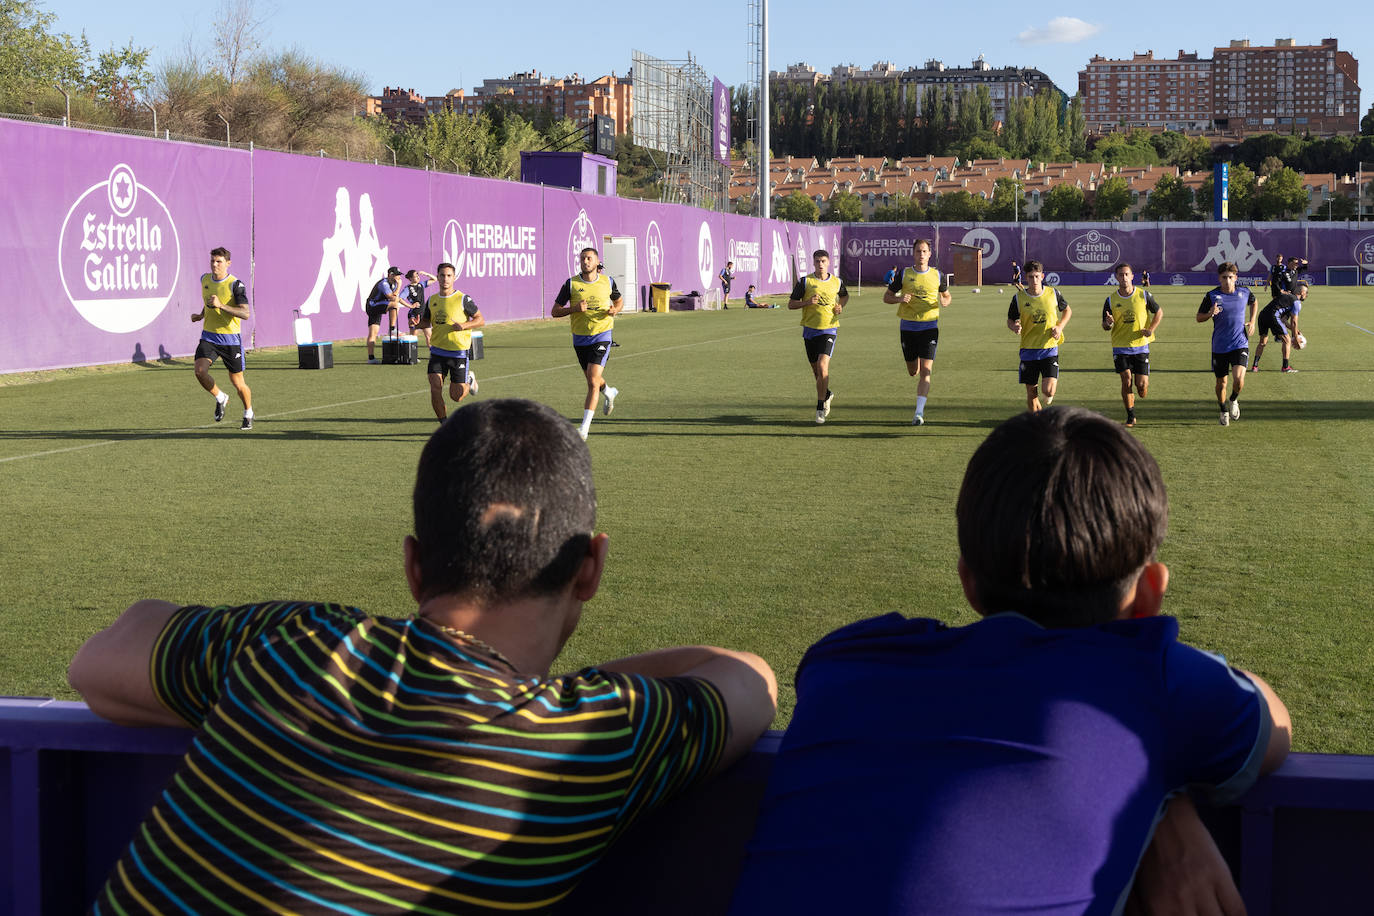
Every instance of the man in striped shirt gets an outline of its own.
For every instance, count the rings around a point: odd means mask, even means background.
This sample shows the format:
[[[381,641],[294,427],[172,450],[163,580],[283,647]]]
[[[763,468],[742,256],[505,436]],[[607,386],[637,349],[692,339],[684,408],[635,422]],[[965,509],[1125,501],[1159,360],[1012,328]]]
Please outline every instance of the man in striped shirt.
[[[662,649],[556,677],[546,674],[598,587],[607,555],[607,535],[594,533],[595,499],[588,449],[564,418],[528,401],[497,400],[465,407],[438,428],[421,455],[414,496],[415,534],[404,539],[405,577],[419,608],[412,618],[381,618],[338,604],[277,602],[229,608],[140,601],[81,647],[68,679],[98,714],[122,724],[189,726],[199,731],[181,766],[108,879],[94,912],[541,912],[560,900],[638,816],[737,759],[773,719],[776,691],[772,672],[758,656],[705,646]]]

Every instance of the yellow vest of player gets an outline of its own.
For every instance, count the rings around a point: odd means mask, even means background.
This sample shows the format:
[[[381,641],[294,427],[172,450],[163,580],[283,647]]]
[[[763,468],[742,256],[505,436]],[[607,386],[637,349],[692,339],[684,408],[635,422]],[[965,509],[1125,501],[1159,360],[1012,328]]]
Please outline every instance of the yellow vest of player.
[[[1055,289],[1046,286],[1040,295],[1034,297],[1028,292],[1017,292],[1016,297],[1021,324],[1020,343],[1021,349],[1032,350],[1042,350],[1061,346],[1064,342],[1063,333],[1057,340],[1050,335],[1050,329],[1056,325],[1061,315],[1057,306],[1058,297]]]
[[[809,274],[805,279],[805,290],[802,300],[808,300],[815,296],[818,300],[816,305],[803,305],[801,325],[813,329],[828,329],[838,327],[838,319],[834,312],[841,284],[840,278],[835,274],[831,274],[827,280],[820,280]]]
[[[210,308],[211,296],[217,296],[222,304],[234,305],[233,288],[238,279],[230,273],[222,280],[216,281],[212,274],[206,273],[201,277],[202,289],[202,298],[205,309],[203,319],[203,328],[205,333],[231,335],[240,333],[240,319],[221,310]]]
[[[611,280],[603,274],[592,281],[584,281],[579,274],[569,279],[570,305],[585,299],[588,304],[588,312],[572,312],[570,316],[572,334],[580,336],[593,336],[609,330],[613,327],[613,317],[607,311],[612,305],[610,297],[612,287]]]
[[[426,301],[432,327],[430,347],[450,351],[465,351],[471,348],[471,331],[459,329],[458,325],[468,320],[463,310],[464,292],[455,289],[450,295],[434,294]]]
[[[1108,297],[1114,322],[1111,331],[1111,343],[1114,348],[1133,348],[1146,346],[1154,340],[1154,336],[1145,330],[1150,322],[1149,313],[1146,307],[1146,292],[1141,288],[1136,286],[1130,296],[1122,297],[1117,290],[1113,290]]]
[[[897,315],[900,319],[919,322],[937,321],[939,316],[939,294],[940,276],[939,271],[930,266],[923,274],[914,267],[907,267],[902,273],[902,293],[912,296],[910,302],[898,304]]]

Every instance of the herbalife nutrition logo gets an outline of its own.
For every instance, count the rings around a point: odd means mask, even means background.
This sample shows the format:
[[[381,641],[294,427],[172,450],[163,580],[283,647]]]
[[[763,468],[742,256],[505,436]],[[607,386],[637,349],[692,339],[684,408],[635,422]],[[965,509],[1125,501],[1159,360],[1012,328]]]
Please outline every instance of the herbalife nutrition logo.
[[[179,275],[179,240],[170,212],[153,191],[139,183],[131,167],[120,162],[112,170],[107,179],[86,189],[75,201],[63,221],[58,244],[59,274],[69,301],[85,321],[111,334],[137,331],[152,322],[168,304]]]

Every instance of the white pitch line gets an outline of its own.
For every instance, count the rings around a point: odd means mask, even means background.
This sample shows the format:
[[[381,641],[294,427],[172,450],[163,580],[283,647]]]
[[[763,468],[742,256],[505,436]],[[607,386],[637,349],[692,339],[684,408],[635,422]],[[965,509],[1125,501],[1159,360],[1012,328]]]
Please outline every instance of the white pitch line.
[[[1349,322],[1346,322],[1347,325],[1355,328],[1362,331],[1367,334],[1374,336],[1374,332]]]
[[[161,430],[142,435],[96,441],[80,445],[0,458],[0,463],[44,457],[115,444],[158,439],[169,433],[215,428],[213,423],[204,425]],[[409,398],[429,393],[427,388],[412,391],[300,408],[268,414],[255,415],[255,419],[274,419],[297,414],[322,411],[400,398]],[[682,349],[729,342],[794,329],[793,324],[786,327],[663,347],[618,356],[619,361]],[[489,376],[485,381],[500,381],[578,367],[576,362],[496,376]]]

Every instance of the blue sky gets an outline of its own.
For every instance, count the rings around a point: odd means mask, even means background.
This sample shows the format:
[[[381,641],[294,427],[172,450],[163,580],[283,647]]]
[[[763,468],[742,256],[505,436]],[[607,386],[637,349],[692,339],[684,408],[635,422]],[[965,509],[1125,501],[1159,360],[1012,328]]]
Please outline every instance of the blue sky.
[[[627,74],[632,49],[674,61],[691,55],[706,71],[733,86],[746,80],[748,7],[746,0],[699,0],[693,3],[570,4],[539,0],[522,3],[335,0],[330,3],[254,0],[267,20],[260,33],[267,49],[298,48],[318,58],[359,71],[372,93],[393,85],[434,96],[455,87],[469,90],[483,79],[533,69],[549,76]],[[1020,65],[1039,68],[1071,95],[1077,88],[1077,73],[1095,53],[1116,59],[1152,49],[1158,57],[1174,57],[1180,49],[1209,57],[1213,47],[1241,37],[1266,46],[1279,37],[1310,45],[1333,36],[1361,62],[1362,116],[1374,99],[1374,4],[1319,1],[1297,4],[1260,0],[1242,5],[1169,2],[1073,4],[1057,7],[998,0],[962,5],[911,5],[907,15],[899,5],[775,1],[770,4],[770,69],[804,61],[824,73],[840,63],[867,67],[880,60],[907,68],[937,57],[952,66],[965,66],[981,53],[992,66]],[[129,41],[152,48],[154,62],[181,55],[189,45],[205,52],[210,44],[207,24],[221,7],[221,0],[193,0],[176,6],[160,0],[48,0],[43,7],[58,16],[58,29],[76,34],[84,30],[97,51]],[[963,10],[977,17],[973,23],[958,20]]]

